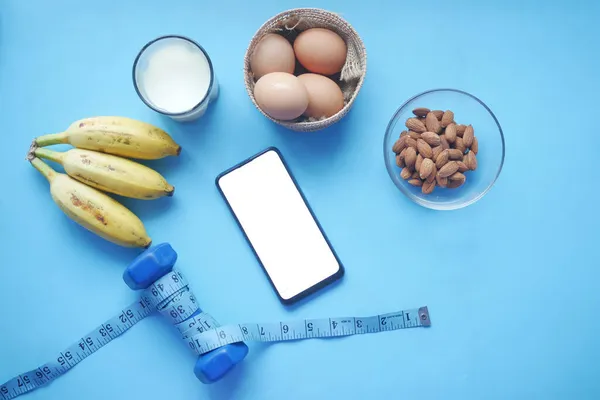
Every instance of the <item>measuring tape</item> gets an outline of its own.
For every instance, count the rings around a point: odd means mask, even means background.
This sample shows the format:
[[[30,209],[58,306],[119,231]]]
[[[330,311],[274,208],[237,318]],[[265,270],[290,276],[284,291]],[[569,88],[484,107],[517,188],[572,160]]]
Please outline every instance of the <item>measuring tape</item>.
[[[212,316],[203,312],[189,319],[199,308],[194,295],[189,289],[186,279],[179,271],[175,270],[158,280],[141,294],[140,299],[122,310],[118,315],[106,321],[60,353],[51,361],[35,369],[19,375],[0,385],[0,400],[10,400],[46,385],[67,372],[82,361],[124,333],[136,324],[157,310],[175,325],[190,349],[200,355],[228,344],[245,341],[273,342],[319,338],[326,338],[364,334],[418,327],[429,327],[431,323],[427,307],[416,308],[367,317],[347,317],[312,319],[266,323],[248,323],[220,326]]]

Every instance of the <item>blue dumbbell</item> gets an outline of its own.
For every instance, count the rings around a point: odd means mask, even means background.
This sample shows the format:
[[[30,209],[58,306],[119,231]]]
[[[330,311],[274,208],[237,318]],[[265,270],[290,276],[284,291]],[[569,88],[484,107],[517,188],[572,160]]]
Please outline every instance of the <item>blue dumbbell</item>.
[[[167,243],[163,243],[146,250],[135,259],[126,269],[123,275],[124,282],[133,290],[137,290],[146,289],[156,281],[165,275],[171,272],[174,265],[177,259],[177,254],[171,246]],[[248,348],[246,344],[242,342],[238,342],[221,347],[200,356],[199,357],[194,368],[195,375],[204,383],[212,383],[218,381],[243,360],[248,353]],[[200,309],[190,316],[186,321],[203,312]]]

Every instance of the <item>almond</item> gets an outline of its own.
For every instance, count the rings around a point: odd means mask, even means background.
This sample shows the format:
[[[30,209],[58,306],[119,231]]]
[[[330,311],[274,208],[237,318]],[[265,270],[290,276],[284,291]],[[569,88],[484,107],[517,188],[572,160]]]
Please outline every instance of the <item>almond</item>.
[[[457,188],[464,184],[464,181],[456,180],[455,181],[451,181],[449,180],[446,187],[449,188]]]
[[[457,137],[455,141],[455,148],[459,150],[464,154],[466,147],[464,143],[464,139],[460,137]]]
[[[441,120],[443,116],[444,112],[445,111],[439,110],[434,110],[432,111],[431,111],[435,116],[438,120]]]
[[[456,139],[457,135],[456,134],[456,126],[455,124],[451,124],[446,127],[444,135],[449,143],[454,143]]]
[[[405,149],[404,161],[407,167],[412,168],[414,168],[417,156],[415,149],[413,147],[409,147]]]
[[[421,139],[422,139],[427,142],[430,146],[439,146],[441,142],[440,136],[437,134],[433,132],[425,132],[421,134]]]
[[[448,110],[444,112],[442,117],[441,120],[441,126],[445,128],[446,127],[454,121],[454,114],[452,111]]]
[[[403,160],[404,160],[406,149],[406,148],[402,150],[399,154],[400,158]]]
[[[468,125],[465,130],[463,137],[464,144],[468,149],[472,145],[474,137],[474,130],[472,126]]]
[[[452,160],[461,160],[462,162],[463,156],[463,152],[458,149],[450,149],[448,150],[449,154],[449,159]]]
[[[444,166],[449,160],[449,150],[443,150],[439,155],[436,160],[436,166],[438,170]]]
[[[478,163],[475,155],[473,150],[470,150],[465,157],[465,163],[468,168],[473,171],[477,169]]]
[[[430,112],[429,114],[428,112],[426,119],[426,123],[427,131],[430,131],[436,133],[440,133],[442,128],[439,121],[438,120],[434,114]]]
[[[418,116],[419,117],[425,117],[430,111],[430,109],[422,107],[418,107],[420,108],[416,108],[412,111],[414,115]]]
[[[423,163],[423,158],[421,154],[419,153],[417,156],[415,164],[415,171],[419,172],[421,167],[422,161]]]
[[[411,147],[417,150],[417,144],[416,139],[410,138],[412,137],[407,137],[406,142],[406,147]]]
[[[440,138],[442,149],[449,149],[450,147],[450,145],[445,134],[443,135],[441,135]]]
[[[451,181],[463,181],[466,179],[465,175],[460,172],[455,172],[455,173],[449,176],[448,179]]]
[[[405,130],[403,130],[400,135],[399,138],[401,138],[408,135],[408,132]]]
[[[417,149],[420,154],[425,158],[432,158],[433,154],[431,146],[425,141],[422,139],[418,139],[417,142]]]
[[[414,186],[420,187],[424,184],[423,183],[420,179],[412,179],[408,180],[408,183]]]
[[[433,168],[433,170],[431,174],[426,178],[426,181],[430,183],[434,181],[435,181],[437,174],[437,169],[434,163]]]
[[[461,137],[463,137],[464,131],[465,133],[466,125],[462,124],[460,124],[456,126],[457,135]]]
[[[420,137],[421,139],[421,134],[413,131],[409,131],[408,134],[409,136],[415,140],[419,139]]]
[[[469,169],[465,162],[461,161],[457,161],[458,166],[458,172],[462,173],[468,171]]]
[[[409,167],[404,167],[401,172],[400,175],[402,178],[403,179],[407,180],[407,179],[411,178],[412,174],[412,172]]]
[[[435,146],[437,147],[433,147],[432,151],[433,155],[432,160],[436,161],[436,160],[439,155],[443,150],[441,146]]]
[[[406,136],[399,138],[394,144],[392,150],[395,152],[393,153],[399,154],[406,146]]]
[[[403,157],[399,154],[397,155],[396,156],[396,165],[401,168],[404,168],[405,166],[405,161]]]
[[[432,193],[435,188],[436,184],[435,181],[431,182],[427,182],[427,181],[422,184],[422,193],[424,194],[428,194]]]
[[[446,187],[448,183],[448,179],[445,177],[441,177],[438,172],[438,174],[436,174],[436,181],[438,185],[438,186],[442,187]]]
[[[408,118],[405,124],[408,129],[419,133],[427,131],[426,130],[425,125],[421,121],[416,118]]]
[[[466,179],[465,175],[459,172],[457,172],[447,178],[449,181],[447,186],[451,188],[453,188],[461,186],[466,180]]]
[[[478,152],[478,140],[476,136],[475,138],[474,136],[472,145],[470,147],[471,151],[475,153],[475,156]]]
[[[419,170],[419,174],[421,179],[425,179],[429,177],[433,171],[434,165],[433,161],[429,158],[425,158],[421,164]]]
[[[450,161],[440,168],[438,172],[439,176],[443,178],[450,177],[448,176],[452,175],[458,171],[458,164],[454,161]]]
[[[415,170],[412,174],[411,178],[414,179],[420,179],[419,177],[419,173],[416,171]]]

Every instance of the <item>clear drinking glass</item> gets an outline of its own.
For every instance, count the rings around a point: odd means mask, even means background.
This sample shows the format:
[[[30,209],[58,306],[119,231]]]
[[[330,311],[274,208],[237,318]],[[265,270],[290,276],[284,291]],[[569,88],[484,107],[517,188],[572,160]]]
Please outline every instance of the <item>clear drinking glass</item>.
[[[134,86],[138,95],[145,104],[152,109],[177,121],[192,121],[202,116],[210,105],[218,96],[218,84],[211,60],[204,48],[194,41],[186,37],[174,35],[170,35],[157,38],[149,42],[141,49],[134,62],[132,74]]]

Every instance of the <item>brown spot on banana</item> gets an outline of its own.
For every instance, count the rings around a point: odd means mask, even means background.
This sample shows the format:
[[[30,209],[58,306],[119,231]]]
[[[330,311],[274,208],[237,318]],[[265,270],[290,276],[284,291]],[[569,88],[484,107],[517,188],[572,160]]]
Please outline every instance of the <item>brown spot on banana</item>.
[[[71,194],[71,200],[72,204],[76,207],[81,207],[83,203],[81,201],[75,194]]]
[[[107,227],[108,223],[103,215],[96,208],[87,203],[82,202],[73,192],[71,195],[71,202],[75,207],[80,208],[85,211],[91,214],[100,222]]]
[[[95,213],[95,215],[96,219],[102,223],[102,224],[106,226],[107,224],[107,223],[104,218],[104,216],[99,213]]]
[[[74,176],[75,177],[79,180],[85,183],[87,182],[100,186],[100,184],[96,181],[87,177],[85,177],[79,173],[75,173]]]

